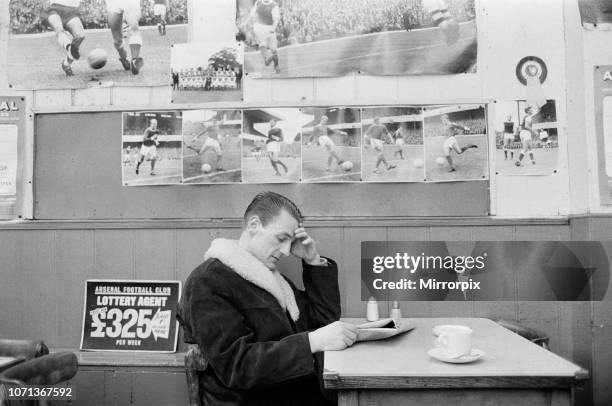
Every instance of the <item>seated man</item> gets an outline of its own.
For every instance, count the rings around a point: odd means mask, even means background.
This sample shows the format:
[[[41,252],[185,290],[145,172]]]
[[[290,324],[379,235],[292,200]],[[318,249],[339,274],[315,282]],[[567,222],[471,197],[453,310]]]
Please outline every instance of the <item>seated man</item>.
[[[356,327],[340,321],[340,299],[335,262],[319,255],[315,242],[307,233],[302,224],[302,216],[295,204],[283,196],[272,192],[265,192],[257,195],[246,209],[243,220],[243,229],[239,240],[215,239],[205,255],[203,263],[194,270],[186,281],[177,316],[184,330],[186,342],[198,344],[207,362],[207,368],[198,375],[202,404],[247,405],[317,405],[326,404],[319,385],[322,357],[313,355],[330,350],[341,350],[353,344],[356,338]],[[302,259],[304,291],[299,290],[275,269],[280,258],[290,254]]]

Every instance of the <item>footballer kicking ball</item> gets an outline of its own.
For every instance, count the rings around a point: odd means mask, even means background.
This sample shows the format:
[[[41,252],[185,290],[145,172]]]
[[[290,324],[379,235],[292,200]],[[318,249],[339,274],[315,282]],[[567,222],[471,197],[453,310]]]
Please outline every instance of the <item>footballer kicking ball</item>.
[[[351,171],[353,168],[353,163],[350,161],[346,161],[342,163],[342,169],[345,171]]]
[[[443,166],[445,164],[446,160],[442,157],[437,157],[435,161],[438,166]]]
[[[414,160],[414,163],[413,163],[416,168],[422,168],[423,166],[423,160],[419,158],[418,158]]]
[[[207,173],[209,173],[212,169],[211,165],[206,163],[201,166],[201,168],[202,172]]]
[[[89,54],[87,59],[90,67],[93,69],[100,69],[105,66],[108,57],[107,53],[104,49],[100,48],[94,48]]]

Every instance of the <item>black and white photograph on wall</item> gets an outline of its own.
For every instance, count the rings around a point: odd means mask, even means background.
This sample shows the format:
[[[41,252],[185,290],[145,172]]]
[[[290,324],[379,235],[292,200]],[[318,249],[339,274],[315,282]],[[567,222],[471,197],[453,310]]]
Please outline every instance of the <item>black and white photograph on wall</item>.
[[[596,160],[600,205],[605,206],[612,205],[612,89],[609,84],[612,79],[612,65],[599,65],[593,67],[593,90],[595,98],[594,102],[595,112],[595,124],[597,139],[597,162]]]
[[[495,162],[497,174],[506,175],[546,175],[551,174],[557,169],[558,161],[558,131],[555,100],[547,100],[543,106],[529,105],[524,101],[509,101],[495,101],[494,106],[495,111],[494,115],[496,152]]]
[[[424,137],[426,182],[448,181],[479,180],[487,179],[489,175],[487,129],[486,114],[484,105],[471,105],[455,105],[431,106],[423,109],[424,123]]]
[[[422,111],[420,107],[377,107],[377,108],[362,108],[362,124],[363,140],[362,161],[363,171],[362,180],[370,182],[423,182],[425,177],[424,167],[423,122]]]
[[[301,180],[301,127],[310,120],[310,116],[303,113],[299,108],[268,108],[270,109],[244,110],[242,141],[242,162],[244,175],[242,180],[246,183],[295,183]]]
[[[10,12],[10,22],[8,74],[9,83],[16,89],[30,89],[79,88],[91,86],[106,86],[119,85],[142,86],[166,85],[170,83],[170,44],[186,42],[187,38],[188,9],[186,0],[57,0],[47,1],[25,0],[11,0],[7,10],[0,10],[0,13]]]
[[[19,149],[20,140],[25,139],[26,123],[26,118],[25,97],[11,96],[2,96],[0,99],[0,220],[11,220],[20,217],[18,210],[20,202],[19,195],[22,193],[20,167],[22,164]]]
[[[605,31],[612,29],[612,2],[609,0],[578,0],[579,9],[583,27],[590,30],[594,29],[607,30]]]
[[[171,68],[172,88],[172,102],[178,103],[230,101],[241,101],[243,95],[242,88],[243,66],[243,47],[241,43],[229,43],[208,42],[204,43],[195,43],[177,44],[172,46]]]
[[[235,183],[241,183],[241,148],[240,137],[242,126],[242,110],[189,110],[183,112],[183,175],[182,182],[186,184]]]
[[[181,174],[182,116],[181,112],[166,111],[168,112],[123,112],[122,117],[122,177],[124,186],[166,185],[171,184],[179,184],[181,180]]]
[[[302,129],[302,181],[307,182],[361,182],[361,110],[357,108],[332,107],[334,108],[301,108],[302,112],[310,118]]]
[[[303,77],[336,76],[358,73],[373,75],[385,75],[452,74],[476,71],[477,51],[477,35],[476,12],[474,0],[237,0],[236,23],[240,38],[245,42],[245,71],[251,77]]]

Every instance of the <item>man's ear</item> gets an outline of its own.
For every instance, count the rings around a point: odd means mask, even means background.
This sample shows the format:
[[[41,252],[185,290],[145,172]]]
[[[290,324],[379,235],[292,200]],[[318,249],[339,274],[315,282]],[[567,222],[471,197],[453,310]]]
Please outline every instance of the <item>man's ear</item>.
[[[262,223],[258,215],[251,215],[247,220],[246,226],[246,230],[250,233],[253,233],[257,231],[262,225]]]

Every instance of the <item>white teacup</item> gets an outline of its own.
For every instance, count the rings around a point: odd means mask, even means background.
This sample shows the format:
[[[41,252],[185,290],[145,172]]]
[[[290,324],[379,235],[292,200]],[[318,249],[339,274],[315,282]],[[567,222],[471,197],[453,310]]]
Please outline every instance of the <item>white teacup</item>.
[[[446,357],[453,358],[457,358],[471,353],[472,345],[472,329],[466,326],[458,325],[446,325],[437,338],[437,343]]]

